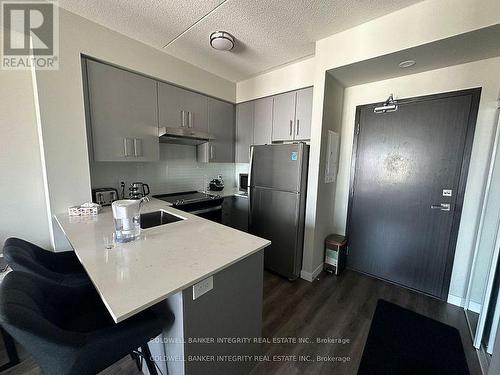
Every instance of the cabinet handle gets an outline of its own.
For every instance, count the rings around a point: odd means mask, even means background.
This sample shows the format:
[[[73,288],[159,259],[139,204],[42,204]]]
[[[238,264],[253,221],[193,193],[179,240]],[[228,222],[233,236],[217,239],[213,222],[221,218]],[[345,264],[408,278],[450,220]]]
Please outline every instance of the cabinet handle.
[[[133,140],[130,138],[125,138],[123,139],[124,151],[124,156],[127,157],[134,156],[133,152],[132,154]]]
[[[299,135],[299,131],[300,127],[299,119],[297,119],[297,126],[296,135]]]
[[[134,138],[134,153],[135,157],[142,157],[143,155],[142,139],[138,138]]]
[[[185,111],[181,110],[180,113],[181,111],[181,127],[184,127],[185,125]]]
[[[191,128],[192,128],[192,112],[188,112],[188,127]]]
[[[213,145],[210,145],[210,160],[213,160],[214,158],[214,149]]]
[[[292,130],[293,124],[293,120],[290,120],[290,128],[289,135],[292,136]]]

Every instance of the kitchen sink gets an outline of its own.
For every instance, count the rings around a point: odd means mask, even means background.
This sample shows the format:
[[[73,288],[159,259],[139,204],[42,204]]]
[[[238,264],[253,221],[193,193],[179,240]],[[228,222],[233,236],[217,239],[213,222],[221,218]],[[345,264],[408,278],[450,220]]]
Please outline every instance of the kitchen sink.
[[[163,210],[160,210],[151,212],[148,213],[140,214],[140,228],[145,229],[175,222],[185,220],[185,218],[171,214]]]

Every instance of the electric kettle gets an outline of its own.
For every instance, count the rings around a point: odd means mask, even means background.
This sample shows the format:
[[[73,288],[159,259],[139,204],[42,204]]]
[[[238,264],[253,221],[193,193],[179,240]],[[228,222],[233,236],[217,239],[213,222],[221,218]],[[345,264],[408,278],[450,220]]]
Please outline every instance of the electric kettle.
[[[129,191],[129,195],[130,199],[139,199],[148,196],[150,193],[150,189],[148,184],[141,182],[132,182],[134,183],[130,184]]]

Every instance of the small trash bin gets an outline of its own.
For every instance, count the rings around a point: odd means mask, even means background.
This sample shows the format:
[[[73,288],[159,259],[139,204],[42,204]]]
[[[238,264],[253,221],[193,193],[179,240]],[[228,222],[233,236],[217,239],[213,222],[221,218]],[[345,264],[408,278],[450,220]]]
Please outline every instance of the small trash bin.
[[[341,235],[335,234],[330,234],[325,240],[325,255],[324,270],[335,275],[339,275],[345,267],[347,254],[346,255],[347,245],[347,241],[346,237]]]

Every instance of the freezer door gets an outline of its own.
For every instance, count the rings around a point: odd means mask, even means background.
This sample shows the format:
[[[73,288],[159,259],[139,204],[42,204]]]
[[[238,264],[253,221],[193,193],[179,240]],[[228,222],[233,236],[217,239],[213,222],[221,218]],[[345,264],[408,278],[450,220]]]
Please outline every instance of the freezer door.
[[[301,188],[301,178],[303,178],[303,170],[302,166],[307,157],[304,151],[307,145],[300,143],[298,144],[266,145],[258,146],[253,146],[253,150],[251,170],[250,174],[251,178],[250,185],[254,187],[261,187],[292,192],[299,192]]]
[[[266,268],[291,279],[297,278],[300,272],[302,260],[302,245],[299,239],[299,226],[300,194],[290,192],[273,190],[264,188],[251,188],[250,211],[250,233],[262,237],[271,241],[271,245],[265,249],[264,259]]]

